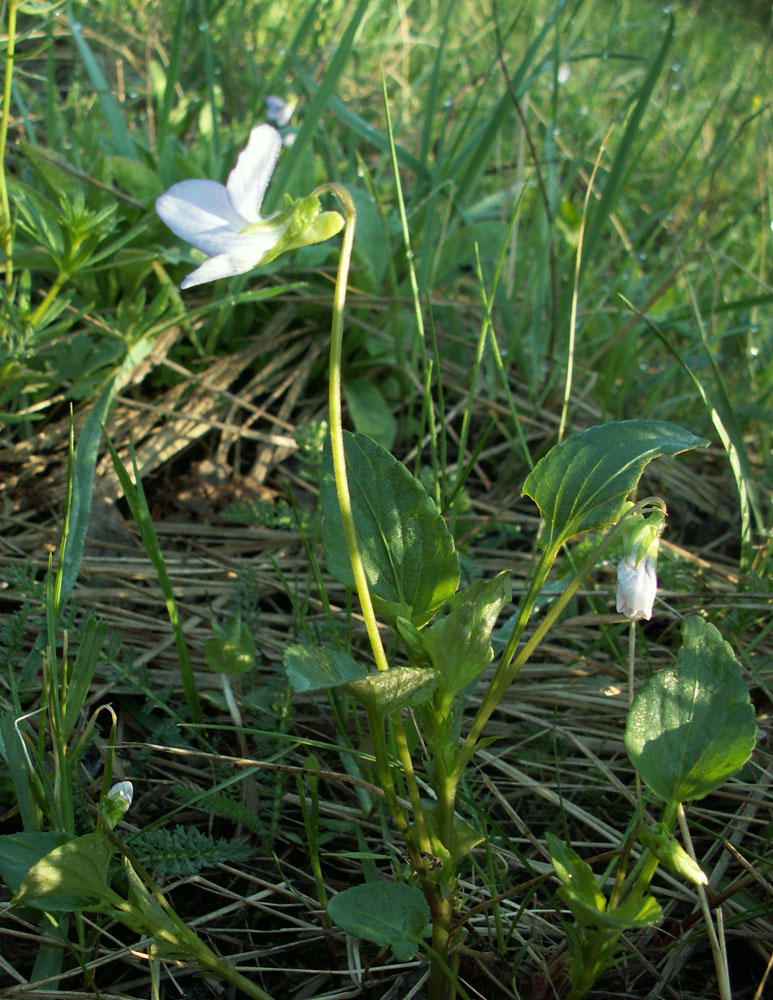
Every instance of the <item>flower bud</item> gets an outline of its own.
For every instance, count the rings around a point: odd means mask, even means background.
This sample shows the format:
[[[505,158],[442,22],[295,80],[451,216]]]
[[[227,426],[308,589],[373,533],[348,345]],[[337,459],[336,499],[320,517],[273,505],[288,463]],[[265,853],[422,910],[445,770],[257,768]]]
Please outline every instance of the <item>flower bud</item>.
[[[109,828],[113,829],[117,823],[124,815],[131,805],[133,797],[133,784],[129,781],[122,781],[113,785],[103,801],[103,817]]]
[[[645,557],[637,566],[631,557],[624,557],[617,566],[616,609],[631,621],[650,620],[657,589],[657,578],[654,558]]]
[[[656,567],[660,536],[665,528],[665,518],[663,512],[655,511],[646,518],[638,514],[630,516],[624,556],[617,566],[616,609],[631,621],[650,620],[657,589]]]
[[[669,870],[695,884],[708,885],[708,878],[700,866],[684,849],[663,823],[657,823],[648,829],[639,830],[638,837],[643,846],[649,849],[659,862],[665,865]]]

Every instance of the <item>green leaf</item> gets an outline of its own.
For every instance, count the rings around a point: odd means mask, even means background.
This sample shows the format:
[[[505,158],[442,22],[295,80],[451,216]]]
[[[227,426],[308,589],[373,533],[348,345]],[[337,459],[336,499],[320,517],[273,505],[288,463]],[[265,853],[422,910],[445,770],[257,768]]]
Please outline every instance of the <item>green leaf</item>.
[[[662,916],[661,907],[654,897],[649,895],[639,899],[629,899],[613,910],[607,910],[602,926],[606,926],[626,928],[641,928],[651,926],[659,922]]]
[[[379,715],[387,715],[409,706],[414,707],[427,701],[438,685],[439,679],[437,674],[431,669],[415,667],[398,667],[370,674],[361,679],[353,681],[347,685],[347,691],[368,709],[376,711]]]
[[[549,832],[545,835],[552,863],[557,875],[572,897],[594,913],[603,912],[606,908],[606,899],[599,888],[590,866],[572,849]]]
[[[629,758],[647,786],[664,801],[673,803],[702,798],[720,786],[748,760],[755,745],[756,733],[755,712],[733,652],[715,627],[694,615],[685,621],[682,628],[683,639],[675,667],[661,672],[646,682],[635,699],[627,721],[625,743]]]
[[[204,651],[208,667],[214,672],[233,676],[247,673],[255,667],[257,658],[254,639],[238,617],[231,617],[222,627],[215,626],[217,634],[209,639],[205,644]]]
[[[108,625],[90,615],[86,619],[80,635],[80,642],[74,664],[71,668],[67,686],[63,738],[68,741],[76,724],[89,692],[97,664],[102,653],[102,648]]]
[[[0,876],[14,895],[18,893],[25,875],[33,866],[53,850],[71,839],[70,835],[59,832],[21,832],[16,834],[0,836]]]
[[[348,411],[357,431],[370,437],[388,449],[394,444],[397,428],[397,423],[379,388],[371,381],[364,379],[354,379],[343,382],[343,391]]]
[[[79,9],[78,18],[75,17],[71,0],[66,3],[67,19],[76,48],[97,95],[116,147],[120,154],[129,158],[137,159],[133,141],[122,116],[121,107],[88,44],[84,35],[82,22],[83,10]]]
[[[409,619],[417,627],[425,625],[456,591],[459,581],[459,567],[452,537],[434,502],[411,473],[384,448],[366,436],[346,433],[344,437],[352,507],[365,570],[377,610],[393,625],[398,615]],[[328,569],[341,582],[348,586],[354,585],[349,554],[345,539],[333,474],[330,450],[328,445],[325,451],[321,501],[324,516],[323,539]]]
[[[335,924],[348,933],[372,942],[380,946],[390,945],[397,961],[408,961],[415,955],[425,934],[430,916],[429,907],[422,892],[417,888],[401,883],[377,881],[351,887],[339,893],[329,901],[328,914]]]
[[[427,830],[431,840],[433,850],[437,856],[450,861],[455,868],[459,861],[468,855],[480,844],[484,841],[485,837],[465,820],[455,814],[453,821],[452,841],[451,845],[444,845],[440,839],[439,831],[438,808],[433,804],[424,804],[423,808]]]
[[[590,866],[572,849],[548,832],[546,838],[554,869],[562,883],[557,893],[566,904],[580,926],[621,930],[650,926],[660,920],[661,908],[654,898],[650,896],[635,900],[629,900],[612,910],[607,909],[607,901],[599,888]]]
[[[13,902],[47,910],[76,911],[87,909],[97,909],[106,902],[114,902],[117,897],[108,886],[108,868],[113,849],[111,844],[102,833],[95,832],[68,841],[53,849],[29,869],[23,879]]]
[[[441,687],[449,694],[455,694],[478,677],[493,658],[491,635],[501,610],[511,599],[511,587],[509,571],[502,571],[491,582],[476,581],[463,592],[458,593],[451,598],[449,614],[439,620],[422,633],[424,649],[429,653],[435,670],[439,673]]]
[[[523,490],[539,507],[545,526],[540,543],[546,549],[558,548],[567,539],[582,532],[602,529],[616,522],[623,513],[625,500],[635,488],[646,465],[659,455],[674,455],[693,448],[706,446],[708,442],[672,423],[648,420],[629,420],[592,427],[555,446],[540,461],[527,478]]]
[[[357,663],[345,653],[315,646],[292,645],[286,648],[283,655],[283,666],[290,685],[296,693],[300,693],[337,687],[366,676],[367,672],[365,667]]]

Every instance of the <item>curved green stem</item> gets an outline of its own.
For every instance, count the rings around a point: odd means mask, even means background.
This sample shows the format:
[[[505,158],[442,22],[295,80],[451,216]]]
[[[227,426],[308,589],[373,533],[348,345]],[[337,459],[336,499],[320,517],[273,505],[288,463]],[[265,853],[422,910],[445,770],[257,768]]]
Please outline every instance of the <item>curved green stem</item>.
[[[388,664],[376,620],[355,527],[345,459],[342,420],[341,386],[343,325],[346,290],[356,223],[356,209],[350,194],[340,185],[329,183],[315,189],[314,195],[330,190],[344,208],[345,224],[335,288],[331,334],[329,373],[329,416],[332,458],[337,495],[356,588],[369,640],[378,670],[387,670]]]
[[[518,655],[511,664],[519,638],[527,622],[537,596],[560,547],[556,546],[544,553],[527,594],[513,635],[504,652],[488,692],[481,705],[465,740],[456,757],[455,766],[456,771],[463,771],[473,754],[478,740],[487,721],[518,674],[555,623],[571,599],[604,554],[620,536],[629,517],[654,505],[663,509],[665,505],[659,497],[649,497],[632,506],[607,532],[582,565],[571,583],[552,605]]]

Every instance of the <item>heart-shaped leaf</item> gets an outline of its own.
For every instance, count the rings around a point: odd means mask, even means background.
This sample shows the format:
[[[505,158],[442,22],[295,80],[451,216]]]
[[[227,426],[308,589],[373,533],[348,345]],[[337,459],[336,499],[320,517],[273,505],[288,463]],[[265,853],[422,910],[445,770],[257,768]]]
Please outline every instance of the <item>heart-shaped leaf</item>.
[[[685,621],[682,628],[683,639],[675,667],[661,672],[646,681],[635,699],[627,721],[625,743],[629,758],[647,786],[664,801],[673,803],[702,798],[720,786],[746,762],[754,748],[756,736],[755,712],[733,652],[715,627],[694,615]]]
[[[553,447],[538,463],[527,478],[523,490],[539,507],[545,526],[540,545],[549,550],[556,549],[569,538],[582,532],[602,529],[615,523],[623,513],[625,500],[635,487],[647,463],[660,455],[673,455],[709,443],[675,424],[649,420],[629,420],[592,427]]]
[[[406,884],[377,881],[354,886],[340,892],[329,901],[328,914],[336,925],[348,933],[372,942],[380,946],[390,945],[397,961],[408,961],[415,955],[425,934],[430,915],[429,908],[422,891]]]

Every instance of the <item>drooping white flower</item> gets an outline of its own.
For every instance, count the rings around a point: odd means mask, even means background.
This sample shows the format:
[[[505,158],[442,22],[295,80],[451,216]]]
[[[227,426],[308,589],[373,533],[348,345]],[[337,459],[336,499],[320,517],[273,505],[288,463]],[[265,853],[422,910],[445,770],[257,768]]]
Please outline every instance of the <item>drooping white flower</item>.
[[[616,609],[631,621],[650,620],[657,591],[656,561],[651,555],[645,555],[637,564],[635,555],[629,555],[620,560],[617,569],[616,596]]]
[[[172,232],[209,257],[182,281],[182,289],[218,279],[244,273],[269,262],[283,252],[325,240],[339,232],[344,223],[338,212],[321,212],[319,198],[313,195],[293,201],[288,198],[283,208],[264,219],[259,211],[282,144],[280,134],[270,125],[262,125],[252,129],[248,143],[230,174],[225,186],[211,180],[185,180],[174,185],[156,200],[156,212]]]
[[[616,609],[631,621],[650,620],[657,591],[657,575],[656,570],[660,539],[665,527],[665,508],[652,510],[645,516],[637,512],[630,513],[625,522],[624,556],[617,566]]]

